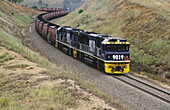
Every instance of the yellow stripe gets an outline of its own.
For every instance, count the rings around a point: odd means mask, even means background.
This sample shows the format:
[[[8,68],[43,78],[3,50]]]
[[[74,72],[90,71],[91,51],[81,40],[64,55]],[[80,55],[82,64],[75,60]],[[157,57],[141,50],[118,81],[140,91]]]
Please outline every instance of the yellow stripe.
[[[111,44],[111,42],[107,42],[107,44]]]
[[[128,42],[123,43],[121,42],[107,42],[107,44],[131,44]]]

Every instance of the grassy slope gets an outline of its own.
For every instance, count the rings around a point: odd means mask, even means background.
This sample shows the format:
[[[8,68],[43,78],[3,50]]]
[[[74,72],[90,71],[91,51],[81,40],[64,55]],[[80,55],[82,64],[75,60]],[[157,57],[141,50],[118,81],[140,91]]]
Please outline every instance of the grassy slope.
[[[43,3],[47,4],[46,3],[48,4],[48,7],[52,8],[50,7],[54,8],[59,7],[57,8],[62,8],[63,6],[63,0],[43,0]],[[31,0],[33,1],[27,0],[23,0],[25,1],[20,4],[23,5],[27,5],[29,7],[36,5],[38,5],[39,0]]]
[[[36,63],[42,67],[44,67],[48,69],[47,75],[53,79],[57,80],[58,79],[66,79],[64,80],[70,79],[74,80],[81,88],[85,89],[91,93],[93,93],[108,100],[113,102],[114,103],[110,103],[117,108],[122,109],[122,106],[116,102],[111,99],[110,99],[100,91],[98,90],[94,84],[87,81],[82,80],[77,77],[69,70],[69,72],[63,67],[57,67],[39,54],[35,52],[30,49],[25,45],[20,38],[25,39],[25,33],[30,23],[34,21],[34,15],[40,13],[33,10],[32,10],[7,2],[6,1],[8,0],[0,0],[0,46],[3,46],[18,53],[19,53],[26,58]],[[6,74],[0,73],[0,108],[3,109],[22,109],[23,105],[25,109],[42,109],[40,108],[42,107],[37,105],[41,105],[45,108],[56,109],[54,108],[60,109],[64,109],[68,107],[74,107],[74,105],[70,105],[70,103],[61,103],[59,107],[58,105],[55,101],[56,96],[57,97],[61,98],[61,102],[66,101],[66,102],[73,99],[75,94],[69,93],[69,97],[64,93],[67,92],[71,92],[69,91],[65,91],[66,88],[65,85],[61,85],[62,90],[59,91],[61,92],[56,93],[55,89],[51,89],[51,87],[46,86],[45,88],[41,87],[37,88],[29,86],[30,88],[28,93],[28,89],[24,87],[22,83],[20,83],[21,78],[19,77],[15,77],[15,81],[12,81],[11,76]],[[9,60],[16,59],[1,50],[0,53],[0,65],[4,62]],[[39,96],[39,95],[31,97],[30,97],[29,93],[34,93],[43,95],[43,97]],[[49,93],[52,93],[52,97],[50,97],[50,101],[46,99],[49,99]],[[32,83],[25,83],[26,80],[24,78],[24,84],[28,85]],[[21,77],[25,77],[25,74],[21,74]],[[39,104],[32,103],[32,101],[35,101]],[[19,94],[15,91],[20,91]],[[16,86],[20,88],[16,88],[13,86]],[[19,98],[18,95],[22,97],[23,98]],[[54,96],[53,94],[54,92],[55,94]],[[55,72],[58,71],[57,73]],[[21,88],[19,87],[22,86]],[[51,104],[46,104],[49,103]]]
[[[0,6],[0,24],[1,22],[0,28],[11,35],[18,36],[16,37],[21,37],[25,36],[26,29],[27,25],[28,27],[30,23],[31,22],[35,19],[32,16],[36,14],[37,14],[39,13],[33,10],[22,7],[18,5],[13,4],[9,2],[3,2],[3,0],[0,0],[1,1]]]
[[[169,84],[169,80],[163,78],[168,78],[169,78],[170,74],[170,63],[169,58],[170,54],[169,50],[170,50],[169,42],[170,36],[170,29],[168,28],[170,25],[170,11],[169,4],[165,3],[158,2],[155,0],[97,0],[88,0],[83,6],[78,9],[57,22],[57,24],[64,25],[69,25],[73,27],[82,29],[90,31],[93,31],[110,35],[127,39],[131,44],[131,56],[132,68],[136,70],[141,70],[146,72],[150,76],[163,81],[167,80]],[[79,13],[81,9],[84,12]],[[156,75],[158,77],[155,77],[155,73]],[[164,76],[162,78],[159,76]]]

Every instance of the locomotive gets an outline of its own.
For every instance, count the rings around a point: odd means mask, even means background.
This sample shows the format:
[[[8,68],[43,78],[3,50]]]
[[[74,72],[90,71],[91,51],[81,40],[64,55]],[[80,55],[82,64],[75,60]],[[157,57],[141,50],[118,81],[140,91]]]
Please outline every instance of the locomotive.
[[[47,42],[53,45],[60,50],[69,55],[88,64],[89,65],[98,69],[106,73],[107,74],[121,74],[128,73],[130,70],[130,53],[129,48],[130,50],[130,44],[127,40],[115,37],[112,37],[105,34],[96,33],[94,32],[90,32],[79,29],[74,28],[67,26],[60,26],[49,22],[49,20],[63,16],[69,13],[69,9],[64,9],[52,11],[50,11],[54,9],[51,9],[48,13],[44,13],[37,16],[35,22],[35,27],[38,33],[47,40]]]

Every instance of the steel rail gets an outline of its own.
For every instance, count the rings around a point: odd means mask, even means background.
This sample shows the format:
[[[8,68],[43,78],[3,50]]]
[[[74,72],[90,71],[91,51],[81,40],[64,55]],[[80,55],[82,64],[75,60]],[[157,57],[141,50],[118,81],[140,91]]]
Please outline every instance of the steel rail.
[[[170,104],[170,99],[168,99],[164,97],[160,96],[156,94],[151,91],[149,91],[132,83],[123,79],[119,76],[112,76],[115,78],[123,82],[136,88],[151,95],[160,99],[163,101],[164,101]],[[122,75],[132,80],[144,85],[149,87],[150,88],[151,88],[159,92],[161,92],[165,94],[170,96],[170,93],[165,91],[153,86],[139,80],[132,77],[128,75]]]
[[[143,84],[149,87],[157,90],[164,93],[165,94],[170,95],[170,92],[168,92],[164,90],[157,87],[155,87],[151,85],[136,79],[133,77],[129,75],[124,75],[127,77],[138,82]]]

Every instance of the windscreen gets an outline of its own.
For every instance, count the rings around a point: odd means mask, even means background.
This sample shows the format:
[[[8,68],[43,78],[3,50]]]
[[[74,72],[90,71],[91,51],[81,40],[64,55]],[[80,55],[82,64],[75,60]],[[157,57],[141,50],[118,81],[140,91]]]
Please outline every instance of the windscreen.
[[[111,45],[106,45],[106,51],[111,51],[109,52],[113,51],[118,52],[129,51],[129,44],[113,44]]]

